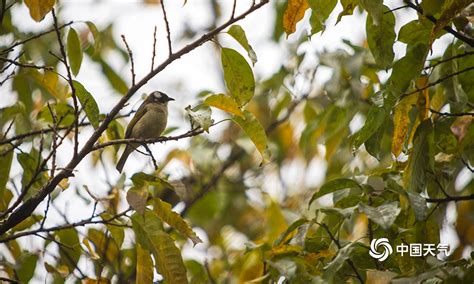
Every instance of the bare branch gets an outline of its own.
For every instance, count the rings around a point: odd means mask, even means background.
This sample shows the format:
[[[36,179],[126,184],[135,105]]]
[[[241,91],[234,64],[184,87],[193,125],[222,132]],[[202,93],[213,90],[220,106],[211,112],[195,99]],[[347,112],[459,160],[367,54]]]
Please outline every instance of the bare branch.
[[[471,116],[474,116],[474,113],[470,112],[454,113],[440,112],[430,108],[427,109],[431,111],[431,112],[442,116],[453,117]]]
[[[161,4],[163,15],[164,20],[165,22],[167,34],[168,47],[169,51],[169,55],[170,57],[173,53],[172,51],[171,34],[169,24],[165,7],[164,0],[161,0]]]
[[[230,18],[233,19],[235,15],[236,8],[236,4],[237,0],[234,0],[233,3],[232,11],[231,16]]]
[[[157,162],[152,152],[149,148],[148,145],[145,144],[143,145],[146,150],[148,154],[152,159],[153,164],[155,169],[155,171],[159,169],[158,168]]]
[[[135,85],[135,77],[136,79],[134,64],[133,54],[128,44],[124,35],[121,35],[121,37],[126,47],[127,51],[128,52],[131,63],[131,69],[132,81],[132,85]]]
[[[474,199],[474,194],[469,194],[471,195],[461,196],[450,196],[443,198],[425,198],[426,202],[431,203],[444,203],[454,201],[454,202],[465,201],[473,201]]]
[[[427,69],[434,68],[439,65],[443,63],[451,61],[455,59],[461,58],[467,56],[474,55],[474,51],[467,51],[461,54],[456,55],[445,59],[437,60],[436,61],[434,64],[424,67],[424,69]]]

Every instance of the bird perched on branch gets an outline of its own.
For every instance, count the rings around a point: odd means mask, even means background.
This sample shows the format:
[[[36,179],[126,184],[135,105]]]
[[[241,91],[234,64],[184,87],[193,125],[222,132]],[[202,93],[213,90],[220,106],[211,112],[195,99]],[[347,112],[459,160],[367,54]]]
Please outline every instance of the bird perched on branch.
[[[125,138],[149,139],[158,138],[166,128],[168,113],[168,102],[174,100],[173,98],[169,97],[164,93],[158,91],[154,91],[149,95],[140,106],[126,129]],[[136,143],[128,143],[115,168],[120,172],[122,172],[125,163],[128,157],[140,144]]]

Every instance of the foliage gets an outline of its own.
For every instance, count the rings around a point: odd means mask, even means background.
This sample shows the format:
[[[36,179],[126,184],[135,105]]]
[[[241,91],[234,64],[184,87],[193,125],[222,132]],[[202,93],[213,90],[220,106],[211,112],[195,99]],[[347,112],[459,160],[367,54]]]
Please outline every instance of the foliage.
[[[67,280],[88,283],[149,283],[162,279],[164,283],[355,283],[473,282],[474,264],[471,251],[474,244],[474,53],[473,4],[469,1],[401,1],[395,8],[392,1],[319,0],[255,1],[246,7],[239,1],[208,1],[213,12],[212,24],[207,32],[192,26],[175,36],[166,8],[172,1],[143,1],[161,9],[169,56],[156,65],[154,49],[149,73],[136,75],[133,54],[124,35],[120,45],[115,36],[116,23],[98,27],[94,22],[62,22],[61,1],[2,1],[0,24],[0,80],[2,93],[15,99],[0,110],[0,280],[15,282],[43,281],[61,283]],[[123,139],[130,113],[119,115],[120,111],[145,84],[184,55],[211,41],[216,43],[213,56],[222,75],[222,89],[195,93],[193,106],[180,106],[190,130],[175,135],[171,124],[162,138],[143,140]],[[256,71],[262,59],[244,24],[248,15],[259,15],[264,8],[275,11],[273,35],[261,35],[287,54],[273,74],[264,78]],[[395,252],[382,262],[369,257],[372,240],[386,238],[393,247],[411,244],[441,244],[440,232],[449,226],[460,242],[450,248],[450,255],[412,257]],[[354,13],[364,14],[367,40],[361,43],[345,41],[342,48],[315,54],[306,48],[334,22],[355,20]],[[167,142],[172,148],[158,164],[148,146],[142,160],[150,161],[139,173],[112,176],[108,174],[120,154],[120,145],[133,142],[142,145]],[[102,94],[92,92],[88,68],[97,69],[117,100],[107,112]],[[25,32],[13,24],[28,16],[16,6],[25,6],[36,23],[52,19],[42,32]],[[72,212],[56,204],[65,195],[92,211]],[[181,178],[172,177],[170,167],[177,164],[183,171]],[[84,181],[92,176],[103,181],[90,189]],[[331,74],[326,82],[318,79],[325,74]],[[456,214],[455,226],[447,219]],[[132,80],[121,69],[130,69]],[[407,16],[411,21],[397,28]],[[317,180],[317,172],[323,171],[323,179]],[[88,172],[77,165],[87,163]],[[52,217],[56,210],[63,219]],[[184,1],[183,10],[191,4]]]

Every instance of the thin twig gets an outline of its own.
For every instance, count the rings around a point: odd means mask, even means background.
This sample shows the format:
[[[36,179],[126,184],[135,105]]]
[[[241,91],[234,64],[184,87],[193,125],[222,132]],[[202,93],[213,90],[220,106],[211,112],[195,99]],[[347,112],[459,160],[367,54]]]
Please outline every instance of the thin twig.
[[[158,168],[157,162],[151,150],[149,149],[148,145],[144,144],[143,143],[144,148],[145,148],[149,155],[152,159],[153,164],[155,169],[155,171],[159,169]]]
[[[474,70],[474,66],[470,66],[470,67],[460,70],[451,74],[445,76],[433,82],[428,84],[421,88],[417,88],[417,89],[411,92],[402,94],[399,98],[399,101],[406,97],[424,90],[441,83],[445,80],[463,73],[466,72],[473,70]]]
[[[470,112],[453,113],[441,112],[435,110],[430,108],[428,108],[431,112],[442,116],[451,117],[455,117],[470,116],[474,116],[474,113]]]
[[[3,49],[0,53],[6,53],[12,50],[16,47],[20,45],[24,44],[30,41],[41,37],[48,34],[56,31],[56,28],[54,28],[49,30],[35,35],[29,38],[22,41],[17,42],[12,44],[10,47]],[[71,25],[75,22],[71,21],[70,22],[62,25],[57,28],[60,30]]]
[[[69,85],[71,89],[71,94],[73,101],[74,110],[75,110],[74,117],[75,115],[74,126],[75,129],[74,134],[74,157],[76,157],[78,153],[79,141],[78,135],[79,133],[79,125],[78,127],[79,119],[79,111],[78,100],[76,95],[76,91],[74,86],[70,67],[68,61],[66,53],[64,44],[63,44],[56,14],[53,7],[52,14],[54,23],[54,27],[56,32],[57,40],[59,44],[60,50],[61,56],[62,54],[63,63],[66,69],[68,81]]]
[[[155,26],[153,36],[153,46],[152,55],[151,68],[151,72],[153,71],[154,67],[155,59],[156,55],[156,51],[157,35],[157,26]]]
[[[34,230],[26,231],[11,235],[4,238],[0,239],[0,243],[4,243],[18,238],[31,235],[35,235],[39,233],[43,233],[47,232],[48,233],[67,229],[72,228],[84,226],[92,224],[106,224],[114,226],[123,227],[128,227],[128,225],[111,222],[119,218],[124,216],[133,209],[129,208],[128,209],[120,213],[105,220],[92,220],[100,216],[100,214],[98,214],[89,218],[76,222],[48,228],[41,228]]]
[[[167,34],[168,48],[169,52],[169,56],[171,56],[173,54],[172,49],[171,34],[169,24],[165,7],[164,0],[161,0],[161,4],[163,15],[164,20],[165,22]]]
[[[233,19],[235,15],[236,8],[236,4],[237,0],[234,0],[233,3],[232,11],[231,16],[230,18]]]
[[[426,202],[431,203],[444,203],[454,201],[454,202],[465,201],[470,201],[474,200],[474,194],[469,194],[471,195],[461,196],[451,196],[444,198],[425,198]]]
[[[427,69],[434,68],[443,63],[451,61],[455,59],[456,59],[471,55],[474,55],[474,51],[466,51],[466,52],[447,58],[439,60],[435,60],[437,61],[435,63],[428,66],[424,67],[425,71]]]
[[[408,5],[404,5],[404,6],[397,7],[384,12],[384,14],[386,14],[399,10],[404,8],[408,8],[409,7]]]
[[[474,168],[470,166],[468,162],[466,162],[462,157],[461,160],[463,164],[464,165],[466,166],[468,170],[472,173],[474,173]]]
[[[42,70],[47,70],[51,71],[55,69],[54,68],[50,66],[41,65],[37,65],[31,64],[23,63],[10,59],[2,57],[0,57],[0,62],[2,61],[11,63],[13,65],[20,67],[26,68],[30,68]]]
[[[128,44],[124,35],[121,35],[121,37],[126,47],[131,63],[131,69],[132,81],[132,85],[135,85],[135,77],[136,79],[134,64],[133,54]]]

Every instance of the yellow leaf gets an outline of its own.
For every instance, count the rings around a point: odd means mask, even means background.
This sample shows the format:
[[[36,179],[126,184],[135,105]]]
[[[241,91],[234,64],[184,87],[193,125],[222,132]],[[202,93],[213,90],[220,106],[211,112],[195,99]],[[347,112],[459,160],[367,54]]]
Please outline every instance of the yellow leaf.
[[[86,237],[82,242],[87,248],[89,252],[91,259],[96,260],[100,259],[100,257],[95,251],[91,245],[88,239]]]
[[[206,98],[204,102],[206,105],[218,108],[226,112],[242,117],[244,117],[244,115],[242,111],[234,100],[230,97],[223,94],[218,94],[216,95],[212,95]]]
[[[143,249],[141,245],[137,243],[136,248],[137,255],[136,272],[136,283],[152,283],[153,281],[153,264],[152,259],[150,254],[147,250]]]
[[[403,145],[408,131],[409,119],[409,112],[411,109],[414,102],[414,97],[412,96],[404,99],[395,107],[393,118],[394,126],[391,149],[393,154],[398,157],[402,151]]]
[[[366,283],[371,284],[386,284],[390,283],[391,279],[398,275],[397,274],[393,272],[389,271],[385,271],[375,270],[371,269],[367,270],[367,276]]]
[[[283,26],[284,30],[287,34],[287,37],[296,31],[296,25],[304,16],[305,12],[309,7],[309,3],[308,5],[307,0],[289,0],[288,5],[284,13],[283,20]]]
[[[30,15],[35,21],[40,22],[45,16],[45,15],[51,11],[55,3],[55,0],[25,0],[25,5],[29,8],[30,14]]]

